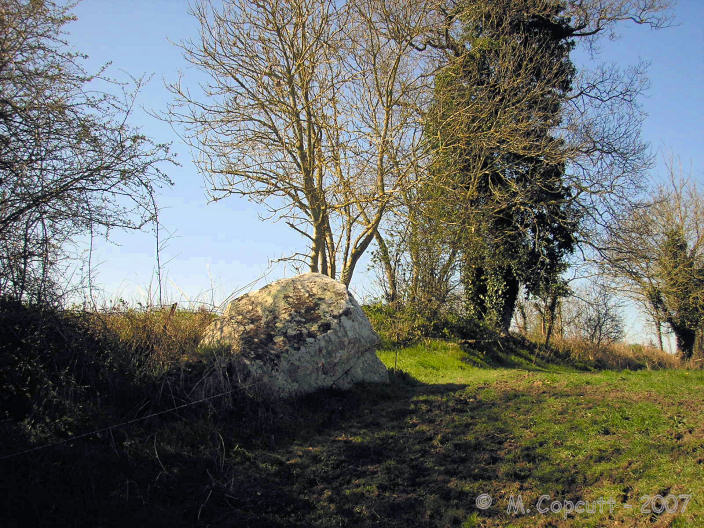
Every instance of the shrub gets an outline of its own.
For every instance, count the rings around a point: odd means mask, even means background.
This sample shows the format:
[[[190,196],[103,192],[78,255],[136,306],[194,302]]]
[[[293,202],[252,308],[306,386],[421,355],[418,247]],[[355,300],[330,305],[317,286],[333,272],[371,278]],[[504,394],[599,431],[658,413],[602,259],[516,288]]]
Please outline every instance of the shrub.
[[[184,368],[184,358],[196,358],[196,351],[202,331],[214,317],[211,312],[178,310],[174,307],[154,310],[116,309],[100,313],[75,310],[61,310],[44,306],[28,305],[0,298],[0,434],[10,435],[21,443],[57,436],[65,436],[90,427],[101,426],[105,420],[121,421],[115,418],[134,413],[136,408],[144,412],[170,406],[188,400],[191,387],[204,367],[196,361]]]
[[[83,420],[100,405],[108,405],[124,400],[134,393],[125,381],[137,379],[136,366],[115,335],[95,325],[89,315],[81,312],[63,311],[47,307],[22,305],[18,302],[1,299],[0,305],[0,419],[7,419],[23,425],[25,430],[35,436],[70,431],[74,423]]]
[[[430,315],[423,312],[410,305],[395,305],[379,303],[362,306],[374,329],[381,336],[383,348],[391,348],[413,344],[425,338],[448,338],[459,337],[468,322],[452,312]]]

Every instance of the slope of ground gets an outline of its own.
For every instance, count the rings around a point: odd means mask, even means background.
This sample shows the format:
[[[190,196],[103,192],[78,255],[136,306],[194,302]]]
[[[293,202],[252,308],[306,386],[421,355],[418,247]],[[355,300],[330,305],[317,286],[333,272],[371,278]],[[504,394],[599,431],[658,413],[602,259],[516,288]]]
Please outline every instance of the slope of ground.
[[[397,365],[390,385],[358,387],[350,392],[325,391],[298,400],[266,405],[240,400],[231,408],[193,407],[88,438],[0,462],[0,492],[4,526],[321,526],[595,527],[600,526],[661,527],[704,526],[704,372],[683,370],[589,371],[521,356],[504,358],[512,367],[476,366],[487,359],[456,344],[435,341],[413,347],[379,352],[387,366]],[[520,498],[526,513],[506,513],[512,499],[515,507]],[[569,512],[581,500],[589,513]],[[557,512],[539,513],[552,505]]]

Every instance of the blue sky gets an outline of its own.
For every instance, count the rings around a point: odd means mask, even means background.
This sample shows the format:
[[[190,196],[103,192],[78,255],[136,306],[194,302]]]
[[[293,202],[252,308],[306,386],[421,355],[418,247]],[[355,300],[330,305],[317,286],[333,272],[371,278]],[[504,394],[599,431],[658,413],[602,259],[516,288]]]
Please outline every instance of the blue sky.
[[[127,72],[134,76],[153,76],[140,95],[132,123],[158,142],[171,142],[181,167],[165,167],[175,186],[163,189],[159,201],[162,211],[161,221],[168,238],[162,253],[170,298],[210,300],[213,295],[218,302],[268,271],[276,278],[287,271],[280,266],[270,271],[269,261],[290,253],[299,242],[284,226],[258,220],[259,210],[245,200],[235,198],[215,204],[208,204],[203,181],[191,161],[191,153],[167,124],[149,115],[147,111],[162,112],[171,98],[163,83],[175,80],[180,70],[188,84],[198,82],[199,73],[187,67],[180,49],[173,43],[197,34],[198,27],[193,18],[187,14],[187,2],[175,0],[84,0],[75,11],[79,20],[68,26],[69,36],[75,47],[89,55],[89,69],[111,61],[109,73],[118,79],[127,79]],[[97,279],[107,299],[123,298],[129,301],[141,300],[154,272],[154,238],[149,233],[111,233],[112,243],[96,242]]]
[[[270,270],[268,280],[294,272],[279,265],[270,268],[269,261],[303,248],[303,240],[284,225],[261,221],[258,208],[240,197],[208,205],[203,180],[192,164],[189,150],[166,124],[137,109],[132,122],[157,141],[172,142],[181,166],[167,169],[175,185],[162,191],[160,202],[163,209],[161,222],[172,235],[162,253],[171,297],[220,301]],[[681,0],[675,9],[675,26],[657,31],[632,24],[624,24],[618,29],[619,39],[601,43],[599,60],[626,65],[644,59],[650,62],[649,75],[651,86],[641,104],[648,115],[642,135],[659,155],[659,166],[653,174],[664,173],[662,158],[669,153],[677,154],[685,165],[692,164],[694,178],[704,182],[704,154],[702,150],[704,135],[704,48],[704,3],[700,0]],[[89,55],[89,70],[111,61],[110,74],[119,79],[127,79],[126,71],[135,76],[152,75],[152,80],[140,94],[138,105],[152,111],[163,111],[170,98],[163,81],[174,81],[181,70],[187,84],[196,84],[200,74],[187,66],[178,47],[172,43],[198,35],[197,23],[187,12],[187,0],[83,0],[75,10],[78,20],[68,26],[69,38],[75,48]],[[113,239],[117,244],[97,243],[94,258],[97,263],[97,282],[103,287],[106,300],[121,297],[134,302],[143,296],[154,270],[154,240],[148,233],[115,233]],[[372,294],[371,279],[361,266],[355,276],[351,289],[361,297]],[[578,61],[584,60],[585,54],[577,54]],[[632,317],[631,326],[640,324]]]

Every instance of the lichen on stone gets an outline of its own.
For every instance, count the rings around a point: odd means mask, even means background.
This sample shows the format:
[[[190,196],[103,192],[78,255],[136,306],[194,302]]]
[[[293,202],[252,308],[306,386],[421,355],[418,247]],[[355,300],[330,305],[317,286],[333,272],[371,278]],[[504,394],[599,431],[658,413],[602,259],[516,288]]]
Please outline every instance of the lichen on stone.
[[[271,385],[273,391],[282,394],[305,392],[336,383],[348,384],[357,381],[384,381],[387,376],[385,369],[374,353],[379,340],[361,309],[344,285],[320,274],[311,273],[275,282],[259,290],[235,299],[227,308],[223,317],[206,330],[202,343],[208,345],[227,345],[234,359],[246,360],[251,376]],[[356,372],[355,367],[365,365],[366,372]]]

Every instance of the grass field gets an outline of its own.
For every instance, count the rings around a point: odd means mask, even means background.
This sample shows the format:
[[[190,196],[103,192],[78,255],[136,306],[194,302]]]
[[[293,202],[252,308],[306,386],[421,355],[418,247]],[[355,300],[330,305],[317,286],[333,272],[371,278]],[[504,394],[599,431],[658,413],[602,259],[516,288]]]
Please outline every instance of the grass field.
[[[704,526],[704,372],[680,370],[603,371],[585,372],[566,367],[524,369],[468,367],[458,346],[437,344],[433,347],[418,347],[401,351],[398,366],[424,384],[411,399],[404,433],[415,441],[399,442],[395,450],[410,449],[415,460],[433,460],[432,464],[423,464],[422,474],[443,484],[435,487],[448,525],[463,518],[464,526],[540,527],[545,526]],[[520,497],[532,514],[509,516],[506,512],[511,496]],[[535,505],[543,494],[552,497],[539,504],[542,510],[555,500],[563,504],[560,513],[537,514]],[[678,495],[692,495],[684,513],[669,513]],[[480,511],[474,509],[476,497],[485,492],[494,499],[491,508]],[[574,514],[564,501],[575,503],[581,500],[592,513]],[[394,351],[380,352],[387,366],[394,364]],[[598,499],[613,499],[615,505],[597,504]],[[669,497],[665,510],[658,496]],[[678,499],[678,512],[682,509],[684,497]]]
[[[429,341],[412,347],[378,352],[385,365],[394,368],[389,386],[359,386],[348,392],[324,391],[292,401],[265,404],[239,400],[230,408],[194,407],[0,463],[0,504],[4,511],[2,526],[107,526],[414,527],[704,527],[704,370],[595,370],[588,366],[533,357],[527,352],[514,351],[498,357],[445,341]],[[522,501],[526,514],[506,513],[511,499]],[[477,498],[486,493],[493,499],[488,509],[477,508]],[[535,511],[552,505],[556,513]],[[575,514],[571,503],[588,511]]]

